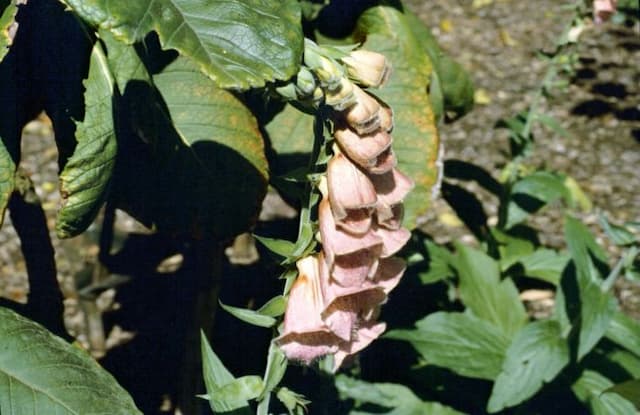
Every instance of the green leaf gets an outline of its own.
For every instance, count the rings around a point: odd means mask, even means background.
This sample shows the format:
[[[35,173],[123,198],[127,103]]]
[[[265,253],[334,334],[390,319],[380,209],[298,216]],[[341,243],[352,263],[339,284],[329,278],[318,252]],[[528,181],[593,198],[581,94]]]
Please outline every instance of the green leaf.
[[[125,390],[120,387],[112,376],[107,372],[85,352],[55,336],[39,325],[7,309],[0,308],[0,398],[0,414],[62,414],[77,415],[120,414],[125,415],[141,413]]]
[[[261,314],[266,316],[277,317],[283,315],[285,311],[286,307],[286,300],[284,296],[280,295],[274,297],[256,311]]]
[[[404,202],[405,216],[403,225],[412,230],[416,227],[418,218],[428,211],[433,189],[438,184],[440,169],[438,165],[440,148],[435,118],[426,92],[432,72],[432,66],[428,56],[420,46],[405,15],[393,7],[385,6],[376,6],[367,9],[359,18],[355,33],[355,40],[359,41],[364,40],[363,48],[384,54],[393,65],[393,73],[387,85],[374,92],[394,110],[394,142],[393,147],[398,159],[398,168],[414,180],[415,187]]]
[[[453,256],[447,249],[434,243],[433,241],[426,240],[424,244],[428,257],[428,263],[427,267],[423,262],[415,265],[418,270],[418,275],[423,285],[424,284],[430,284],[447,278],[453,275],[453,272],[450,266],[452,262]]]
[[[536,278],[548,282],[557,286],[559,283],[562,271],[566,266],[570,258],[567,254],[560,253],[550,249],[538,249],[531,254],[519,258],[518,262],[523,266],[525,275],[529,277]]]
[[[578,271],[579,283],[585,283],[591,281],[599,283],[604,276],[608,275],[609,271],[607,264],[607,255],[597,242],[592,234],[586,226],[576,219],[566,215],[564,233],[572,258],[576,265]]]
[[[534,251],[534,245],[532,241],[528,239],[513,236],[496,228],[491,228],[491,233],[498,246],[498,250],[500,257],[500,269],[503,271],[507,269],[512,265],[520,260],[524,256],[531,255]]]
[[[519,329],[525,325],[528,319],[524,306],[519,298],[518,290],[511,279],[507,278],[501,281],[498,263],[483,252],[457,243],[458,257],[453,264],[458,272],[460,281],[459,286],[459,292],[462,302],[477,316],[492,323],[506,335],[511,338]]]
[[[265,82],[288,79],[297,73],[303,49],[303,39],[300,21],[300,7],[297,1],[289,0],[268,2],[257,0],[233,0],[209,2],[182,0],[142,0],[131,2],[120,0],[64,0],[77,14],[89,23],[111,31],[118,38],[130,44],[142,40],[151,30],[156,32],[164,49],[175,49],[195,62],[198,68],[223,88],[235,88],[244,89],[264,86]]]
[[[235,415],[246,414],[251,414],[247,399],[251,399],[252,392],[251,388],[258,385],[251,385],[256,382],[254,378],[248,382],[244,381],[238,382],[226,368],[218,357],[211,348],[205,336],[201,331],[201,349],[203,365],[203,374],[209,402],[213,413],[231,412]],[[253,398],[258,396],[262,387],[260,382],[260,388]]]
[[[273,342],[271,342],[269,349],[263,382],[264,386],[261,396],[264,397],[276,388],[284,376],[288,363],[286,357],[279,347]]]
[[[371,383],[349,377],[345,375],[338,375],[335,380],[335,385],[339,392],[341,399],[352,399],[357,402],[356,406],[360,406],[364,403],[368,403],[376,405],[383,408],[395,408],[389,412],[383,412],[387,415],[391,414],[396,415],[426,414],[433,415],[457,415],[461,413],[449,407],[440,404],[436,402],[426,402],[421,400],[407,387],[403,385],[390,383]],[[373,414],[369,412],[351,411],[350,414]]]
[[[572,389],[578,399],[589,407],[591,415],[609,415],[613,414],[628,415],[634,415],[637,413],[632,403],[616,393],[606,392],[607,389],[613,386],[613,382],[608,379],[597,372],[589,370],[585,370],[577,381],[572,385]]]
[[[261,327],[271,327],[276,324],[276,319],[273,317],[261,314],[257,311],[253,310],[235,307],[226,305],[221,302],[219,302],[223,309],[231,314],[235,317],[247,323]]]
[[[60,187],[63,203],[62,208],[59,212],[55,231],[60,238],[73,237],[83,232],[91,224],[105,200],[115,164],[117,148],[114,126],[112,101],[114,93],[114,85],[105,55],[100,44],[96,43],[91,54],[89,73],[85,83],[85,116],[82,122],[77,123],[76,136],[77,144],[60,175]]]
[[[114,184],[114,196],[119,206],[144,223],[167,232],[205,236],[221,240],[226,240],[248,229],[257,216],[265,193],[268,173],[263,140],[254,117],[236,96],[215,86],[213,82],[198,71],[186,59],[171,53],[162,52],[152,36],[135,49],[112,39],[104,39],[109,53],[109,63],[115,78],[126,85],[123,95],[119,136],[126,137],[119,151],[119,174]]]
[[[0,226],[2,225],[6,208],[10,197],[13,192],[15,184],[15,173],[16,167],[14,162],[1,139],[0,142]]]
[[[614,342],[640,357],[640,322],[631,318],[618,310],[613,316],[607,329],[605,334],[608,339]]]
[[[542,386],[555,378],[558,374],[569,362],[569,348],[566,339],[561,336],[561,328],[558,322],[550,320],[529,323],[517,333],[507,351],[501,372],[494,385],[487,409],[491,413],[519,404],[534,395]]]
[[[565,137],[565,138],[571,136],[566,129],[564,129],[556,118],[550,115],[542,113],[535,113],[533,119],[539,121],[544,125],[560,136]]]
[[[280,239],[265,237],[254,234],[255,239],[263,245],[272,252],[276,254],[285,258],[290,257],[295,247],[295,243],[284,239]]]
[[[630,245],[639,242],[637,238],[630,230],[625,227],[613,224],[609,222],[604,214],[599,214],[599,222],[601,226],[604,231],[614,244],[621,246]]]
[[[8,28],[14,23],[14,19],[17,12],[17,7],[14,0],[1,0],[0,3],[0,61],[2,60],[8,51],[8,49],[12,42],[12,39],[10,38]]]
[[[500,372],[503,359],[509,343],[509,338],[493,325],[470,314],[440,312],[436,312],[417,322],[415,330],[393,330],[385,334],[385,338],[408,341],[420,353],[427,363],[446,368],[463,376],[492,380],[496,378]]]
[[[568,317],[578,335],[578,344],[577,356],[580,360],[591,350],[606,332],[617,307],[615,298],[608,292],[601,277],[609,272],[605,253],[596,242],[589,230],[580,222],[570,217],[565,218],[565,235],[573,261],[565,269],[561,279],[562,292],[566,300],[565,305]]]
[[[528,215],[537,211],[545,205],[561,198],[567,199],[568,192],[564,184],[564,178],[550,172],[544,171],[537,171],[513,183],[511,191],[511,198],[508,203],[507,212],[507,220],[504,227],[509,228],[523,221]]]
[[[640,379],[634,379],[628,381],[617,384],[609,388],[604,391],[606,393],[612,392],[617,394],[621,396],[625,399],[629,401],[640,411]]]

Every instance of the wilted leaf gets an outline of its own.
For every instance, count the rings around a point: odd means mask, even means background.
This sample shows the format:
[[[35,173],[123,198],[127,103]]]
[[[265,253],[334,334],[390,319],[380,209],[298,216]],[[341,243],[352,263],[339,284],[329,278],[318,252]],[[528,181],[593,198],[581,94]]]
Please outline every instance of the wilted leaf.
[[[542,386],[555,378],[558,374],[569,362],[569,348],[566,339],[562,337],[560,325],[555,321],[551,320],[531,322],[517,333],[507,351],[501,373],[496,379],[488,405],[487,410],[492,413],[518,404],[534,395]]]
[[[477,316],[493,324],[509,337],[513,336],[519,329],[525,325],[528,319],[524,306],[519,298],[518,291],[511,279],[507,278],[501,280],[497,262],[481,251],[459,244],[457,245],[458,255],[457,259],[453,264],[457,270],[460,280],[459,291],[462,302]]]
[[[8,49],[12,42],[9,32],[9,27],[14,23],[14,19],[17,9],[15,1],[11,0],[1,0],[0,3],[0,61],[2,60],[8,51]]]
[[[385,338],[408,341],[420,353],[427,363],[446,368],[463,376],[492,380],[496,378],[500,372],[504,356],[510,340],[495,326],[470,314],[440,312],[436,312],[417,322],[415,330],[392,330],[386,334]]]
[[[374,93],[393,108],[395,125],[393,132],[394,141],[393,148],[397,155],[399,169],[411,177],[415,183],[415,187],[404,202],[405,212],[404,225],[410,229],[416,228],[418,218],[427,212],[434,187],[438,183],[439,171],[437,164],[439,156],[439,140],[436,127],[436,121],[426,92],[433,67],[428,56],[420,46],[405,16],[395,8],[386,6],[375,6],[366,10],[359,18],[355,33],[355,40],[364,40],[363,48],[384,54],[393,65],[393,73],[387,85]]]
[[[0,226],[2,225],[6,208],[15,185],[15,179],[14,181],[16,167],[14,161],[1,140],[0,141]]]
[[[336,376],[335,385],[342,399],[352,399],[356,401],[360,407],[363,403],[373,404],[383,408],[394,408],[389,412],[384,412],[384,414],[389,415],[427,414],[432,415],[457,415],[461,413],[449,407],[440,404],[436,402],[427,402],[420,399],[407,387],[403,385],[390,383],[371,383],[348,377],[344,375]],[[381,412],[375,412],[351,411],[350,415],[361,415],[378,414]]]
[[[63,204],[57,218],[56,231],[60,239],[75,236],[84,231],[91,224],[106,198],[115,163],[117,148],[113,117],[114,83],[101,44],[96,43],[91,54],[89,74],[85,82],[85,116],[83,121],[77,124],[76,135],[77,144],[60,175],[60,186]]]
[[[579,400],[589,407],[591,415],[609,415],[614,414],[635,415],[637,412],[632,403],[616,393],[610,392],[604,392],[609,388],[615,385],[611,381],[599,373],[591,370],[585,370],[577,381],[572,385],[572,389]]]
[[[175,49],[196,63],[198,68],[216,82],[219,87],[244,89],[262,86],[269,81],[288,79],[297,72],[302,53],[303,41],[300,19],[300,7],[297,1],[291,0],[268,2],[257,0],[234,0],[211,2],[196,2],[188,0],[139,0],[134,2],[122,0],[96,0],[89,2],[85,0],[64,0],[78,15],[90,23],[111,31],[114,35],[130,44],[141,40],[151,31],[157,32],[164,49]]]
[[[0,414],[51,414],[72,415],[141,414],[126,391],[120,387],[112,376],[104,370],[87,353],[55,336],[39,325],[7,309],[0,308],[0,397]]]

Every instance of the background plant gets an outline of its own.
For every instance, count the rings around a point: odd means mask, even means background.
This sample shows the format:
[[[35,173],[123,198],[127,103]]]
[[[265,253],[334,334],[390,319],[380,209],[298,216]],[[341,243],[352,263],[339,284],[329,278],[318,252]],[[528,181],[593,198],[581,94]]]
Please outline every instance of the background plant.
[[[336,59],[355,46],[385,54],[395,69],[387,87],[373,92],[395,110],[394,146],[402,169],[416,181],[416,189],[405,202],[405,227],[415,229],[439,180],[441,159],[436,126],[438,121],[453,121],[471,109],[474,87],[461,67],[441,51],[431,33],[399,2],[343,3],[234,1],[208,4],[178,0],[128,2],[43,0],[22,5],[1,1],[4,57],[0,63],[0,96],[7,112],[0,125],[0,211],[8,206],[27,255],[41,253],[31,259],[29,305],[6,304],[64,336],[61,301],[46,226],[30,181],[19,172],[21,130],[25,123],[44,109],[53,122],[60,163],[60,190],[65,200],[55,228],[60,238],[82,234],[107,202],[101,240],[101,259],[106,267],[114,267],[108,211],[121,208],[160,233],[184,242],[196,272],[184,283],[192,285],[190,323],[184,339],[185,390],[177,402],[184,413],[196,413],[192,396],[199,390],[193,376],[201,370],[192,348],[201,344],[206,399],[214,412],[286,411],[300,414],[312,398],[311,413],[390,410],[394,413],[537,411],[561,400],[569,408],[589,407],[593,413],[628,413],[635,399],[640,331],[637,323],[617,311],[610,290],[615,278],[637,274],[637,241],[630,227],[601,222],[624,253],[611,264],[583,225],[567,215],[565,231],[569,252],[542,247],[525,218],[559,199],[571,209],[587,204],[572,178],[527,166],[526,157],[533,144],[532,125],[538,121],[560,132],[555,121],[539,111],[537,103],[558,86],[558,73],[572,68],[571,39],[565,36],[547,57],[549,69],[529,110],[497,124],[511,131],[511,160],[498,181],[471,163],[447,161],[442,193],[477,238],[478,246],[438,246],[417,230],[404,255],[411,265],[406,284],[420,283],[429,293],[429,308],[416,317],[393,311],[393,300],[383,318],[398,327],[386,337],[411,344],[422,359],[413,369],[408,344],[397,349],[403,356],[374,349],[346,375],[330,375],[331,360],[322,360],[309,371],[289,366],[278,348],[267,340],[253,349],[266,351],[264,374],[232,375],[207,342],[220,285],[223,247],[239,234],[252,228],[269,184],[300,210],[297,231],[259,229],[257,239],[272,251],[279,265],[268,268],[281,276],[280,293],[251,309],[222,304],[222,309],[276,337],[298,259],[315,250],[317,183],[330,153],[326,108],[299,95],[304,35],[335,54]],[[87,413],[109,404],[109,413],[136,413],[132,399],[83,354],[47,334],[41,327],[3,309],[0,331],[5,353],[0,358],[0,376],[12,389],[0,389],[0,413],[45,408],[66,413]],[[531,284],[556,291],[554,315],[530,320],[517,292]],[[500,205],[498,225],[489,225],[477,199],[454,181],[474,180],[496,195]],[[58,389],[62,377],[76,388],[91,388],[96,401]],[[387,380],[365,376],[372,357],[389,375]],[[76,367],[88,368],[96,384],[77,378]],[[455,399],[461,389],[473,397],[470,404]],[[33,360],[19,353],[27,345],[34,347]],[[566,35],[582,20],[575,18]],[[576,4],[577,17],[587,12]]]

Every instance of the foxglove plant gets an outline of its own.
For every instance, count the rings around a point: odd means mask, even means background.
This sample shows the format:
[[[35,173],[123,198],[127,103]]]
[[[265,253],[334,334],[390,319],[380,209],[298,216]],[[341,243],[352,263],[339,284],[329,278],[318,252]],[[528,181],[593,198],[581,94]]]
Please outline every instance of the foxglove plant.
[[[307,83],[309,71],[315,75],[317,88],[305,88],[314,95],[305,97],[302,87],[292,89],[298,101],[318,102],[317,97],[322,94],[325,105],[331,107],[328,118],[333,126],[332,156],[327,164],[326,174],[320,179],[318,187],[322,197],[318,207],[319,232],[322,251],[297,260],[298,277],[291,288],[281,335],[275,340],[288,358],[308,364],[323,356],[333,355],[334,370],[338,369],[346,359],[364,348],[384,332],[386,325],[377,321],[381,305],[386,301],[387,295],[398,283],[405,269],[404,262],[394,256],[410,238],[410,232],[401,226],[403,211],[402,201],[413,186],[413,182],[396,168],[397,162],[392,146],[393,113],[389,107],[359,87],[381,87],[390,76],[390,66],[383,55],[365,50],[352,51],[335,60],[311,41],[307,41],[305,49],[305,69],[298,75],[297,86],[302,78]]]

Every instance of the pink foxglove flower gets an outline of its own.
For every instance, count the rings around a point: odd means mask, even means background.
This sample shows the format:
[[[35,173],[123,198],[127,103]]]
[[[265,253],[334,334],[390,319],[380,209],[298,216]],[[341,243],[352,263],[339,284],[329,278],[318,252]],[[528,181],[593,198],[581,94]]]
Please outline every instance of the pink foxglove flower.
[[[320,180],[319,188],[322,195],[318,208],[319,233],[323,251],[297,261],[299,275],[290,292],[282,334],[276,340],[288,358],[308,363],[323,355],[332,354],[336,370],[350,357],[364,348],[384,332],[386,325],[376,321],[382,304],[386,302],[388,294],[399,282],[406,268],[404,261],[393,256],[410,240],[411,232],[402,227],[403,201],[413,186],[412,180],[397,169],[397,159],[392,147],[393,112],[390,108],[345,78],[338,81],[332,77],[340,71],[330,65],[331,60],[317,58],[318,45],[305,58],[305,62],[315,72],[324,88],[325,103],[333,108],[334,135],[336,142],[333,149],[333,157],[328,161],[327,175]],[[382,85],[388,75],[389,67],[384,56],[374,53],[357,51],[342,60],[351,78],[362,86]]]
[[[282,334],[275,340],[288,358],[292,360],[302,361],[307,364],[320,357],[336,352],[338,338],[326,325],[322,320],[321,314],[325,307],[322,285],[329,283],[322,278],[320,264],[315,256],[309,256],[298,260],[297,266],[299,274],[290,291],[283,327]]]
[[[612,15],[616,12],[617,4],[617,0],[593,0],[593,7],[594,21],[598,24],[609,20]]]

